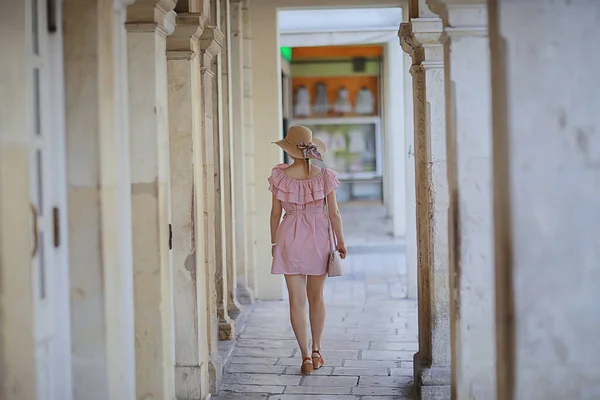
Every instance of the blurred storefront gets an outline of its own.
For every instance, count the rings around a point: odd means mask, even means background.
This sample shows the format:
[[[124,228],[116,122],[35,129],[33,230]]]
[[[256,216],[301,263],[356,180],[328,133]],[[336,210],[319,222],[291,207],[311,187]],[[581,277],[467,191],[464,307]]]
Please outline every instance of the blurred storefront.
[[[300,124],[310,127],[317,138],[327,144],[328,151],[324,159],[324,164],[338,172],[342,183],[337,193],[340,202],[355,202],[360,201],[383,203],[383,172],[384,168],[382,108],[383,100],[382,77],[383,47],[378,45],[297,47],[290,49],[282,49],[282,55],[290,65],[284,70],[283,88],[284,110],[284,127]]]

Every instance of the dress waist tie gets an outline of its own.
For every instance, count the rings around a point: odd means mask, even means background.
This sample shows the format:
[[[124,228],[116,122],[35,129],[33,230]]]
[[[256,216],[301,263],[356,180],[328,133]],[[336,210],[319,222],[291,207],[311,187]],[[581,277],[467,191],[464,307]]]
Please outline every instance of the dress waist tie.
[[[284,217],[288,215],[299,215],[303,214],[308,215],[321,215],[321,214],[325,215],[325,213],[323,209],[317,208],[310,208],[312,209],[296,210],[290,211],[286,211]]]

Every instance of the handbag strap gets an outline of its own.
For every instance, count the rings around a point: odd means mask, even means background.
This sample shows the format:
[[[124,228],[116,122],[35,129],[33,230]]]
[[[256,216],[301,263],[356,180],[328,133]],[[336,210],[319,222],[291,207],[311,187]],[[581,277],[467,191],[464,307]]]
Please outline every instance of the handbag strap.
[[[328,198],[327,183],[327,179],[325,179],[325,198],[324,196],[325,211],[327,218],[327,227],[331,253],[335,252],[334,238],[331,221],[328,207],[328,203],[327,196]]]

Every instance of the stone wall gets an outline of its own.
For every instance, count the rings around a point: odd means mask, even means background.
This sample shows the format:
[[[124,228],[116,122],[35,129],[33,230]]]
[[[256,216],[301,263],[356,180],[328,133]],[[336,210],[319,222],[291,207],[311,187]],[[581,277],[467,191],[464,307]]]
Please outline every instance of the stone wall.
[[[599,287],[600,283],[600,123],[599,92],[600,52],[594,50],[600,33],[600,3],[593,0],[550,2],[538,0],[516,2],[496,0],[489,5],[492,84],[494,211],[496,313],[498,350],[498,400],[591,399],[600,397],[600,365],[597,358],[600,353]]]

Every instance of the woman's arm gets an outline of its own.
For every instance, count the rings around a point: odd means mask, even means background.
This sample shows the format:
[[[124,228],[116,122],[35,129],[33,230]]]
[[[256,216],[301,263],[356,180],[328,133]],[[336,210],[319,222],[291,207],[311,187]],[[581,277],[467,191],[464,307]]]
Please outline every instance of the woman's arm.
[[[273,244],[276,243],[277,233],[279,225],[281,220],[282,212],[282,206],[281,201],[273,194],[272,199],[272,204],[270,220],[271,243]]]
[[[345,258],[347,253],[345,245],[345,240],[343,230],[343,224],[341,214],[338,205],[336,195],[334,190],[327,197],[328,212],[330,217],[332,229],[337,240],[337,244],[336,248],[340,253],[341,258]]]

